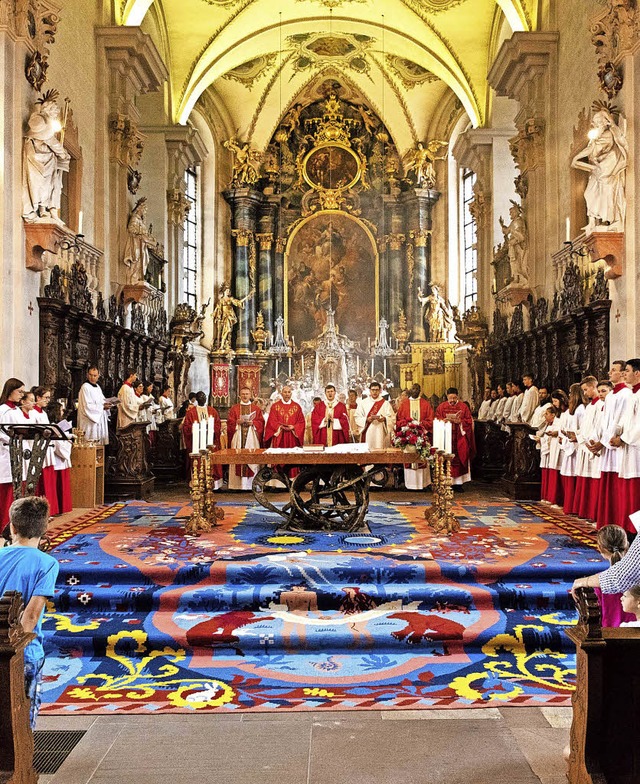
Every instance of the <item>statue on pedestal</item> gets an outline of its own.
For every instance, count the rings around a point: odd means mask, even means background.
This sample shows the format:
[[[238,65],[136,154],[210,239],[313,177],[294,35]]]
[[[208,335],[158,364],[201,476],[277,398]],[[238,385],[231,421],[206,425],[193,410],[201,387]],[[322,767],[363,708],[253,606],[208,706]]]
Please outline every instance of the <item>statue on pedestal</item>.
[[[423,295],[422,289],[418,289],[418,298],[421,305],[425,307],[424,314],[424,323],[429,342],[448,342],[451,337],[451,332],[455,328],[454,313],[452,308],[448,301],[441,296],[437,285],[431,283],[430,288],[431,290],[428,296]]]
[[[220,290],[221,294],[214,308],[212,315],[214,323],[214,343],[219,351],[227,351],[231,349],[231,337],[233,328],[238,321],[234,307],[239,307],[243,308],[250,295],[240,300],[231,296],[230,288],[224,283]]]
[[[147,228],[145,223],[147,204],[147,198],[142,196],[136,203],[129,216],[127,227],[127,238],[124,251],[123,263],[128,267],[127,278],[127,285],[135,285],[144,282],[149,260],[148,246],[155,246],[157,242]]]
[[[60,111],[56,101],[58,97],[57,91],[50,89],[37,102],[29,118],[23,149],[23,217],[29,222],[44,220],[60,221],[59,213],[62,190],[62,176],[64,171],[69,171],[70,156],[57,134],[63,132],[63,125],[60,120]]]
[[[502,218],[498,218],[507,244],[511,279],[510,284],[516,284],[522,286],[527,286],[529,282],[528,259],[528,232],[521,205],[511,200],[512,205],[509,211],[511,222],[507,227]]]
[[[434,164],[436,160],[444,160],[446,156],[436,156],[436,153],[440,148],[449,146],[447,142],[436,140],[431,140],[426,146],[421,142],[418,143],[416,149],[409,152],[407,156],[407,160],[406,173],[414,172],[416,185],[421,188],[425,187],[431,189],[436,187],[436,174]]]
[[[592,231],[599,226],[605,226],[608,231],[623,231],[626,211],[625,176],[628,160],[628,145],[623,128],[615,122],[613,106],[597,101],[593,106],[592,127],[588,134],[589,141],[586,147],[575,155],[571,164],[573,168],[589,172],[589,180],[584,194],[587,207],[588,220],[587,231]]]

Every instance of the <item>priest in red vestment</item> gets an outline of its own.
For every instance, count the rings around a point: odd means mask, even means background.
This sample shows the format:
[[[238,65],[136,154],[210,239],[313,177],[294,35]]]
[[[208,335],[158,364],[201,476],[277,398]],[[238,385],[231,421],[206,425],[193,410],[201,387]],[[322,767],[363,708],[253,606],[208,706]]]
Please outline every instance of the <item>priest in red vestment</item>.
[[[227,435],[230,448],[237,449],[259,449],[261,446],[265,423],[261,409],[256,404],[251,402],[251,388],[243,387],[240,391],[240,402],[229,408],[227,423]],[[250,490],[253,479],[257,471],[257,465],[229,465],[229,489]]]
[[[313,443],[326,446],[330,446],[349,442],[349,435],[350,431],[348,414],[345,404],[336,400],[336,387],[332,384],[328,384],[325,388],[326,400],[318,403],[311,413],[311,419],[313,439]]]
[[[304,414],[300,405],[291,399],[292,387],[286,384],[281,391],[282,400],[278,400],[273,403],[270,409],[264,432],[264,441],[265,447],[282,448],[292,448],[298,446],[302,446],[304,442],[305,424]],[[288,475],[292,477],[298,473],[298,469],[292,468],[288,470]]]
[[[193,434],[192,430],[195,422],[206,422],[209,417],[213,417],[214,423],[214,444],[215,450],[220,450],[221,421],[218,411],[212,406],[206,406],[206,394],[201,391],[196,394],[196,405],[189,408],[186,413],[181,426],[184,441],[187,453],[188,466],[190,475],[192,461],[191,456],[193,441]],[[222,483],[222,465],[212,466],[212,471],[214,478],[214,488],[217,489]]]
[[[422,397],[420,384],[414,383],[409,392],[409,397],[404,397],[399,404],[396,416],[396,429],[414,423],[418,423],[424,428],[431,442],[432,436],[434,412],[429,401]],[[427,463],[416,462],[404,465],[404,481],[406,489],[417,490],[423,489],[431,484],[430,470]]]
[[[451,473],[454,485],[460,485],[471,480],[470,467],[475,451],[475,444],[473,432],[473,422],[471,413],[467,405],[458,399],[458,390],[452,387],[447,390],[447,401],[438,406],[435,413],[435,418],[441,420],[452,422],[452,449],[454,456],[451,467]]]

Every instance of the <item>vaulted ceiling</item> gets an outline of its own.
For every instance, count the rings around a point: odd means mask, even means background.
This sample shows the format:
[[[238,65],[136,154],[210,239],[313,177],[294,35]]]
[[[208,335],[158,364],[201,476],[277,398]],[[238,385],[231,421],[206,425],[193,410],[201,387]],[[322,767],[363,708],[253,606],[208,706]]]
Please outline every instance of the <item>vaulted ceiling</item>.
[[[489,100],[486,76],[505,23],[512,31],[535,29],[538,0],[115,0],[118,24],[151,26],[161,44],[170,74],[170,102],[174,121],[185,123],[201,96],[213,101],[231,131],[260,148],[266,146],[284,111],[302,95],[332,77],[370,105],[385,120],[401,151],[427,136],[434,126],[433,117],[465,111],[474,127],[485,123]]]

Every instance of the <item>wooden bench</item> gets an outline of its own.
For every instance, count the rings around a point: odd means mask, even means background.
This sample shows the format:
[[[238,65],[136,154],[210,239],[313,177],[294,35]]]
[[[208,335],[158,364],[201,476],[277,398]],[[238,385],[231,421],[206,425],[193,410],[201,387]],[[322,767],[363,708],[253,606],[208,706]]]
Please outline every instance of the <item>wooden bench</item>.
[[[24,668],[24,648],[34,638],[36,634],[24,632],[19,620],[23,605],[20,593],[11,591],[4,594],[0,599],[0,784],[31,784],[37,782],[38,776],[33,766],[33,737],[29,723],[30,705],[25,693]]]
[[[569,772],[568,776],[570,784],[640,784],[640,627],[602,628],[600,608],[593,588],[582,588],[577,591],[577,604],[580,616],[578,625],[565,631],[577,647],[577,684],[573,699],[573,719],[571,728]]]

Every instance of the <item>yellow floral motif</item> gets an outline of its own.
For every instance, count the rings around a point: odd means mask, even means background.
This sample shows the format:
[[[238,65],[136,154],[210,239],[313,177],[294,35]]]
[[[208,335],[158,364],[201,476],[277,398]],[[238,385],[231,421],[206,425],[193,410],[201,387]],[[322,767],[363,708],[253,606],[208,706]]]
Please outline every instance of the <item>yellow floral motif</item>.
[[[278,535],[267,538],[267,540],[270,544],[287,545],[299,544],[305,541],[303,537],[291,535]]]
[[[133,700],[143,700],[151,698],[159,689],[174,688],[167,695],[168,702],[177,707],[188,707],[195,709],[214,707],[230,702],[235,695],[234,690],[224,682],[204,679],[195,681],[171,677],[178,675],[180,669],[172,664],[165,664],[159,667],[157,673],[147,671],[148,665],[159,657],[165,657],[175,664],[184,661],[186,655],[183,649],[174,649],[167,647],[161,650],[148,651],[146,644],[148,637],[143,630],[123,630],[107,637],[106,658],[116,661],[124,669],[125,674],[117,676],[98,673],[78,677],[79,684],[85,684],[91,681],[101,681],[100,685],[72,689],[69,693],[71,697],[80,700],[113,700],[125,698]],[[117,652],[117,646],[123,639],[136,642],[135,653],[144,654],[140,659],[132,659]],[[186,692],[193,694],[195,688],[207,695],[206,699],[199,700],[181,696]]]
[[[522,632],[527,629],[543,633],[546,627],[537,625],[516,625],[513,634],[499,634],[484,645],[482,651],[487,657],[501,659],[497,661],[489,661],[484,664],[484,671],[453,679],[449,685],[459,696],[469,700],[500,701],[507,701],[524,693],[518,682],[536,683],[548,689],[551,685],[560,692],[571,692],[575,688],[572,678],[575,674],[575,669],[559,666],[552,663],[539,661],[542,657],[561,660],[565,658],[565,654],[547,649],[527,653]],[[472,684],[477,681],[483,681],[488,675],[510,684],[511,688],[508,692],[501,689],[491,693],[490,689],[482,691],[473,688]],[[561,624],[558,619],[553,619],[553,623]],[[561,625],[571,625],[567,622]],[[512,656],[514,661],[507,658]]]
[[[73,623],[70,617],[66,616],[66,615],[53,612],[47,612],[43,622],[45,623],[50,619],[56,620],[55,631],[79,632],[99,629],[102,621],[94,620],[87,623],[78,625]],[[47,602],[47,609],[53,609],[53,605],[50,606]]]
[[[313,688],[304,688],[303,690],[304,694],[308,696],[319,697],[326,697],[331,698],[335,696],[336,693],[330,692],[325,689],[315,687]]]

